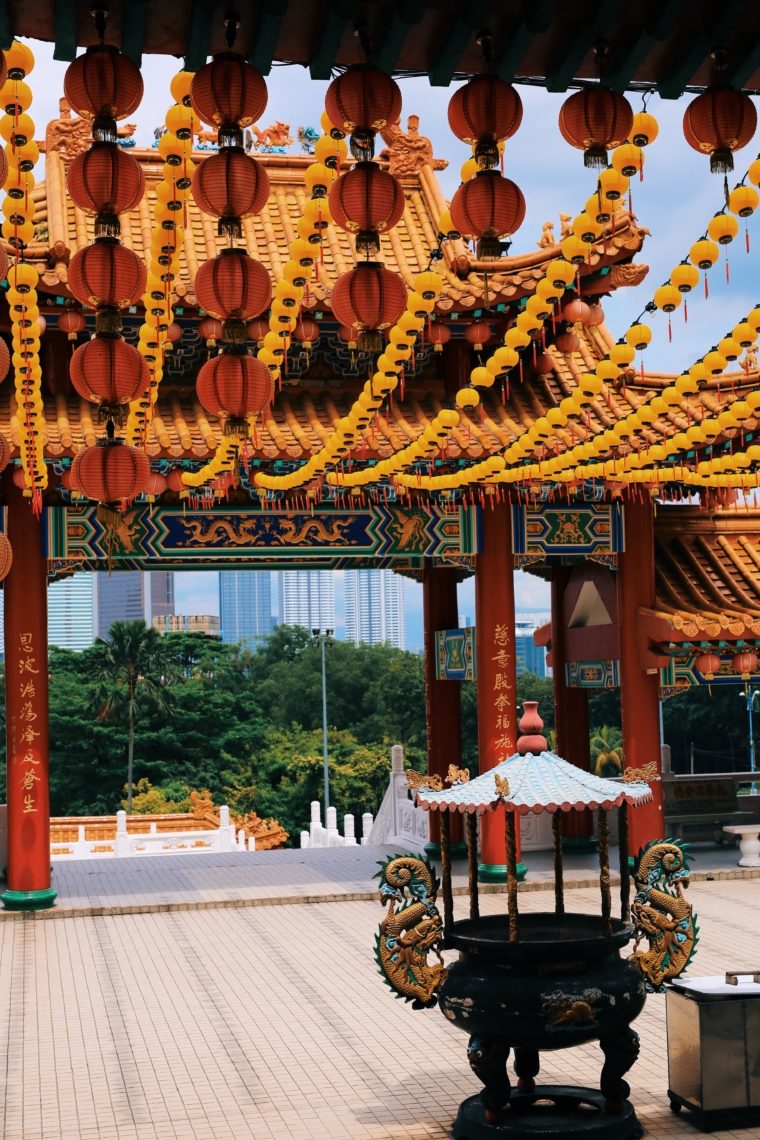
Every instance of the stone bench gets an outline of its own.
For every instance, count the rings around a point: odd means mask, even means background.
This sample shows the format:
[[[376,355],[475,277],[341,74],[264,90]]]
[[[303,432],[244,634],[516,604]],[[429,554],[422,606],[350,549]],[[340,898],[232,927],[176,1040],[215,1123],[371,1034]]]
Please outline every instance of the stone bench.
[[[740,810],[737,798],[737,789],[733,779],[714,776],[696,777],[663,780],[665,836],[684,840],[684,827],[711,829],[716,842],[723,842],[727,838],[723,831],[723,826],[750,823],[754,820],[753,812]]]

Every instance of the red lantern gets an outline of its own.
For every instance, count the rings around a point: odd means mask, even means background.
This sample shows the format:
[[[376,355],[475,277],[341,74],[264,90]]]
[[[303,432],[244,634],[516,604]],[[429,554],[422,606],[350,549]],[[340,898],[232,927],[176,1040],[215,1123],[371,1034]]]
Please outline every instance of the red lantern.
[[[384,72],[369,64],[359,64],[352,66],[332,81],[325,95],[325,105],[329,121],[344,133],[352,135],[351,148],[355,157],[371,158],[374,152],[374,137],[377,132],[398,121],[402,104],[401,92],[394,80]]]
[[[180,468],[172,468],[169,472],[166,481],[168,489],[174,492],[180,492],[188,489],[182,479],[182,472]]]
[[[580,344],[580,339],[572,330],[567,330],[556,336],[554,343],[556,348],[561,352],[566,354],[578,351]]]
[[[710,88],[696,97],[686,108],[683,124],[686,141],[696,150],[710,155],[710,168],[712,172],[728,172],[734,169],[733,152],[744,147],[754,135],[757,124],[757,112],[750,96],[727,85]]]
[[[160,496],[167,487],[167,478],[160,473],[151,471],[144,489],[144,493],[152,500]]]
[[[8,68],[6,59],[4,53],[0,57],[0,86],[4,85],[8,76]],[[25,73],[14,76],[16,78],[23,79]]]
[[[405,197],[400,182],[373,162],[361,162],[334,182],[329,195],[329,208],[334,222],[347,232],[356,234],[356,247],[359,252],[371,255],[378,253],[380,248],[379,233],[392,229],[399,222],[405,207]]]
[[[238,147],[225,147],[202,162],[195,171],[192,186],[194,200],[201,211],[219,219],[218,235],[242,237],[241,219],[259,213],[269,199],[270,185],[268,175],[264,167]]]
[[[222,335],[222,326],[221,322],[213,318],[206,318],[199,323],[198,330],[200,337],[204,339],[208,347],[214,347]]]
[[[4,470],[10,460],[11,452],[10,445],[5,435],[0,434],[0,471]]]
[[[26,488],[26,478],[24,470],[22,466],[19,466],[14,469],[12,478],[15,485],[22,489]]]
[[[535,362],[530,364],[531,370],[537,375],[548,375],[553,369],[554,365],[551,356],[546,353],[538,353]]]
[[[467,239],[473,238],[478,239],[478,258],[497,258],[501,255],[500,238],[515,233],[522,223],[525,215],[525,201],[521,191],[515,183],[492,170],[484,170],[458,188],[452,200],[450,210],[454,226]]]
[[[103,44],[90,47],[70,64],[64,76],[64,95],[74,112],[87,120],[94,120],[93,133],[96,138],[99,128],[105,128],[105,134],[112,135],[116,132],[108,129],[108,123],[100,124],[97,120],[121,120],[133,113],[140,104],[143,94],[143,81],[139,68],[115,47]]]
[[[339,323],[357,331],[359,348],[364,351],[382,351],[382,338],[371,335],[395,324],[405,309],[407,297],[407,288],[399,275],[374,262],[364,262],[338,278],[332,293],[332,312]]]
[[[4,339],[0,338],[0,382],[4,379],[8,372],[10,365],[10,355],[8,347]]]
[[[574,324],[579,322],[585,326],[589,324],[591,313],[590,305],[576,297],[561,307],[561,313],[562,319]]]
[[[70,378],[75,389],[83,398],[113,411],[120,405],[126,404],[142,395],[147,390],[150,383],[150,375],[147,363],[143,356],[120,337],[100,334],[79,347],[71,357]]]
[[[120,230],[118,215],[132,209],[142,199],[145,189],[145,178],[141,167],[135,159],[115,143],[96,142],[86,151],[78,155],[68,167],[67,181],[69,194],[77,206],[87,214],[96,214],[95,236],[119,234]]]
[[[180,340],[182,336],[182,327],[176,322],[172,322],[166,330],[164,335],[165,341],[164,346],[166,352],[172,350],[174,344]]]
[[[195,291],[198,304],[213,317],[224,322],[221,337],[242,342],[246,339],[246,332],[243,322],[258,315],[270,305],[272,294],[271,278],[263,265],[239,248],[223,249],[218,256],[204,263],[198,270],[195,280]]]
[[[703,676],[707,681],[711,681],[716,673],[718,673],[721,667],[721,657],[714,653],[704,653],[697,656],[695,660],[695,667]]]
[[[485,323],[477,322],[467,326],[465,330],[465,338],[478,352],[482,351],[484,345],[491,339],[492,333],[491,326]]]
[[[68,289],[81,304],[97,309],[96,331],[117,331],[121,326],[120,315],[112,312],[135,303],[144,293],[147,280],[147,271],[145,263],[138,254],[122,245],[115,238],[99,238],[91,245],[82,247],[72,258],[68,270]]]
[[[587,327],[598,327],[604,323],[605,317],[604,311],[601,305],[597,303],[593,303],[588,306],[589,310],[589,315],[586,322]]]
[[[589,168],[601,169],[607,166],[607,151],[618,147],[629,137],[633,124],[633,111],[624,96],[603,86],[593,85],[584,88],[570,96],[562,105],[559,116],[559,128],[563,137],[571,146],[584,151],[584,165]]]
[[[310,318],[302,316],[297,322],[293,333],[293,337],[300,342],[306,350],[311,349],[313,343],[319,339],[320,331],[318,324]]]
[[[39,327],[39,335],[41,336],[45,333],[47,326],[46,320],[44,316],[40,315],[37,319],[37,323]]]
[[[357,331],[344,325],[340,325],[338,331],[338,338],[350,348],[348,349],[355,350],[357,347]]]
[[[496,165],[499,155],[497,143],[511,137],[520,126],[523,112],[521,100],[516,88],[490,73],[475,76],[456,91],[449,102],[448,117],[450,128],[457,138],[468,144],[476,146],[475,157],[481,160],[481,165]]]
[[[246,332],[249,339],[257,341],[261,348],[264,338],[270,330],[267,318],[257,318],[248,322],[246,326]]]
[[[443,347],[451,338],[451,330],[448,325],[439,322],[435,322],[430,325],[428,332],[428,339],[433,344],[435,352],[440,353],[443,351]]]
[[[225,352],[204,364],[198,372],[196,388],[199,401],[208,412],[226,420],[225,433],[248,435],[247,420],[249,416],[259,414],[273,400],[274,390],[273,379],[267,367],[248,353],[241,354]]]
[[[757,672],[759,658],[757,653],[745,650],[734,655],[732,659],[732,668],[734,672],[740,674],[742,680],[749,680],[753,674]]]
[[[79,489],[88,498],[103,504],[117,504],[124,500],[130,500],[144,491],[150,476],[150,462],[145,452],[115,440],[109,439],[83,449],[74,458],[71,471],[72,486]]]
[[[0,532],[0,581],[4,580],[7,576],[11,568],[13,558],[11,545],[7,537],[4,533]]]
[[[190,89],[190,99],[192,107],[200,119],[220,129],[219,142],[222,147],[239,138],[239,129],[255,123],[265,111],[268,100],[266,82],[260,72],[236,52],[224,52],[215,56],[212,61],[200,68],[193,78]],[[235,127],[238,131],[224,131],[225,127]]]
[[[7,275],[8,266],[9,264],[8,253],[4,246],[0,246],[0,273],[2,273],[0,280],[4,280]],[[4,179],[0,178],[0,188],[3,184]],[[4,154],[4,152],[0,150],[0,154]]]

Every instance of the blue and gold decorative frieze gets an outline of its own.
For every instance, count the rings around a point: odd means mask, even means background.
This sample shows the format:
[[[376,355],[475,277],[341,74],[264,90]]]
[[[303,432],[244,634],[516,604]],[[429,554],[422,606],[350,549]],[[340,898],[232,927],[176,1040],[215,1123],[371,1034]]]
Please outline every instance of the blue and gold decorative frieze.
[[[565,671],[565,683],[568,688],[605,689],[620,687],[620,677],[619,660],[615,659],[604,660],[583,662],[566,662],[564,667]]]
[[[477,679],[475,646],[476,630],[474,626],[465,628],[436,631],[436,679],[441,680],[471,681]]]
[[[680,656],[671,656],[667,666],[660,668],[660,699],[663,700],[683,692],[693,686],[720,686],[741,684],[760,685],[760,674],[752,675],[746,683],[732,667],[732,657],[736,651],[734,647],[728,654],[715,647],[699,651],[715,653],[720,657],[721,665],[710,681],[696,668],[697,653]]]
[[[512,526],[514,565],[519,566],[546,561],[549,565],[588,558],[612,566],[616,566],[618,554],[625,550],[623,507],[618,503],[605,504],[583,503],[571,506],[541,506],[535,508],[523,505],[512,505]]]

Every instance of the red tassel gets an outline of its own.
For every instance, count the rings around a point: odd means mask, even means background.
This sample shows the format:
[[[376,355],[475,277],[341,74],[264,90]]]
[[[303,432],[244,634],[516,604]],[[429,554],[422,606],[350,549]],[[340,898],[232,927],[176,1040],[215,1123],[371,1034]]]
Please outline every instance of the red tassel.
[[[746,251],[748,255],[750,251],[750,239],[748,227],[745,223],[745,237]]]
[[[729,263],[728,258],[726,253],[725,265],[726,279],[727,284],[730,284],[730,278]]]
[[[688,309],[686,300],[684,300],[684,322],[687,323],[688,321]]]
[[[669,342],[672,342],[672,330],[670,314],[668,316],[668,324]]]
[[[519,367],[520,373],[520,378],[521,384],[524,380],[523,367],[523,363],[521,358],[520,361]]]
[[[628,211],[631,218],[633,217],[632,202],[632,194],[629,186],[628,197]]]
[[[705,273],[704,278],[705,298],[709,298],[709,293],[708,280],[706,270]]]

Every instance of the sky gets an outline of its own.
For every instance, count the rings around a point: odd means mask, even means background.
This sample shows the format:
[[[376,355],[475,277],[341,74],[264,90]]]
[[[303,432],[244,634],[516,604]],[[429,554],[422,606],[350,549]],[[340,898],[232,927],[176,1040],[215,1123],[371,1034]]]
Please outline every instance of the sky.
[[[711,216],[723,207],[723,177],[710,174],[708,158],[692,150],[684,139],[682,124],[685,107],[693,96],[666,102],[654,94],[646,107],[659,120],[660,136],[647,148],[643,182],[632,180],[633,208],[639,223],[651,232],[635,261],[648,264],[650,273],[638,287],[622,289],[602,302],[608,326],[617,339],[639,315],[654,292],[703,233]],[[557,127],[558,112],[566,96],[531,87],[518,87],[525,109],[520,130],[506,145],[504,173],[519,185],[526,199],[526,218],[513,240],[512,252],[526,252],[536,246],[545,221],[552,220],[559,234],[559,213],[577,214],[594,189],[594,174],[584,168],[582,154],[564,142]],[[688,296],[689,323],[683,322],[683,307],[672,316],[672,341],[668,341],[668,318],[658,312],[650,321],[654,336],[643,360],[647,369],[678,374],[703,355],[760,301],[760,284],[757,280],[760,251],[760,225],[755,217],[749,219],[750,253],[746,254],[742,221],[738,238],[729,247],[730,285],[722,262],[710,271],[708,300],[701,285]],[[447,106],[454,88],[432,88],[425,77],[399,80],[403,101],[402,126],[411,112],[420,115],[420,131],[432,140],[436,157],[449,159],[449,168],[437,173],[445,195],[450,198],[459,185],[459,170],[470,150],[453,136],[447,123]],[[260,126],[279,120],[288,122],[295,138],[298,126],[318,127],[327,81],[312,81],[305,69],[297,66],[275,66],[266,79],[270,98]],[[169,57],[143,57],[145,96],[133,118],[137,123],[136,142],[148,146],[170,102],[169,82],[182,63]],[[29,41],[38,62],[28,81],[35,97],[30,111],[41,138],[46,121],[57,116],[66,64],[52,60],[52,45]],[[178,613],[218,613],[217,575],[205,573],[177,574],[176,591]],[[521,610],[542,610],[548,608],[548,587],[543,581],[520,572],[516,576],[516,605]],[[406,582],[407,645],[413,648],[422,642],[422,603],[420,586]],[[760,146],[760,135],[735,157],[736,171],[729,179],[729,189],[741,179]],[[460,612],[475,615],[472,579],[460,587]],[[641,96],[629,96],[634,110],[641,110]],[[336,598],[342,597],[342,582],[337,582]]]

